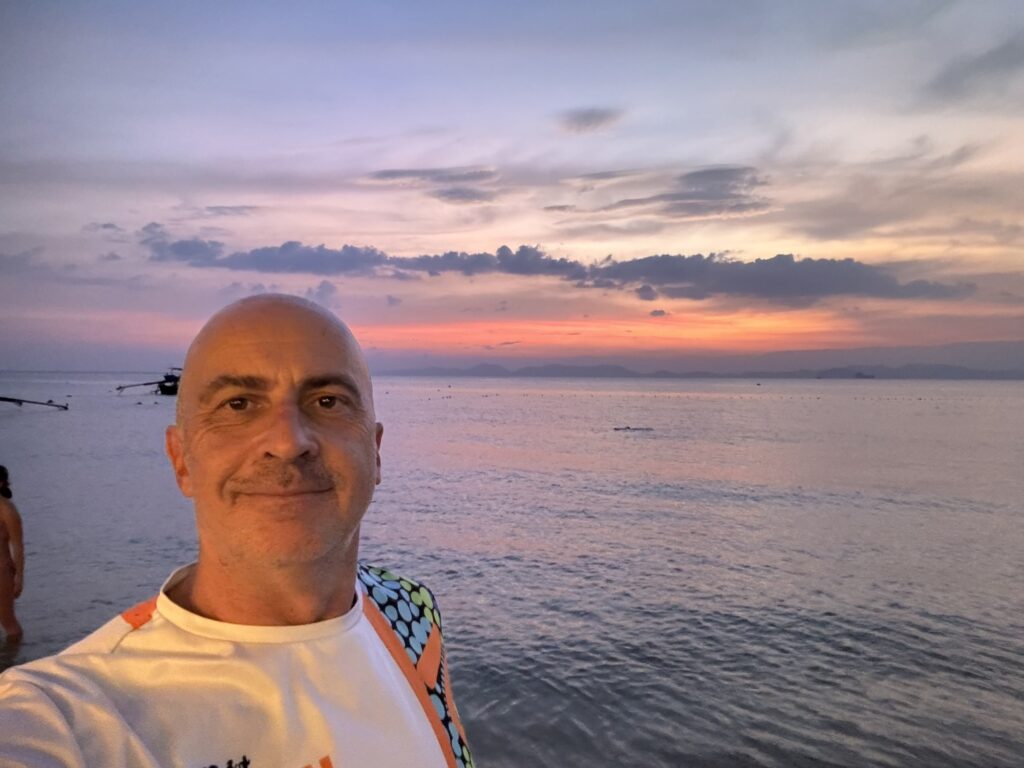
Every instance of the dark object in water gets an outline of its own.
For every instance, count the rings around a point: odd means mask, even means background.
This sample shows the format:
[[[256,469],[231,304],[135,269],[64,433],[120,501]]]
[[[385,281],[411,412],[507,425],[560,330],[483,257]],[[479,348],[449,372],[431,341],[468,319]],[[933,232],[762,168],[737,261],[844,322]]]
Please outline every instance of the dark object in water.
[[[647,427],[640,427],[624,426],[622,427],[613,427],[614,431],[640,431],[645,432],[654,431],[653,428]]]
[[[178,394],[180,375],[173,371],[181,371],[181,368],[173,367],[170,372],[163,375],[163,379],[159,380],[126,385],[120,385],[115,388],[119,393],[128,388],[142,386],[149,386],[156,385],[157,389],[153,393],[169,396],[174,396]]]
[[[0,396],[0,401],[5,402],[12,402],[19,406],[19,407],[26,403],[52,407],[62,410],[68,410],[70,405],[55,403],[52,399],[44,402],[19,398],[5,397]]]

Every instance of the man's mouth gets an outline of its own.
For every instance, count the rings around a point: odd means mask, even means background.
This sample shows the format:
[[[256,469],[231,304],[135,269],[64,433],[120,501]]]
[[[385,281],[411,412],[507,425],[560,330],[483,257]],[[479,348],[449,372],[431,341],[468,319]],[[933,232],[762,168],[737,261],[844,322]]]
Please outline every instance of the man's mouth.
[[[258,496],[278,498],[285,498],[316,495],[329,493],[333,488],[322,488],[298,489],[290,488],[288,489],[256,489],[239,491],[235,493],[240,496]]]

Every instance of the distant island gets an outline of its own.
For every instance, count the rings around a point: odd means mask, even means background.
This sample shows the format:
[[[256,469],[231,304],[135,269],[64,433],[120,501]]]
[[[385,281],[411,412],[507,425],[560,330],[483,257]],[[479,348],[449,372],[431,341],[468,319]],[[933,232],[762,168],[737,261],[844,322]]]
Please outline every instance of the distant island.
[[[436,366],[379,371],[380,375],[438,377],[542,378],[682,379],[841,379],[870,380],[875,379],[900,380],[1024,380],[1024,370],[983,370],[951,365],[931,364],[909,364],[896,367],[876,365],[835,367],[823,369],[803,369],[787,371],[752,371],[737,373],[726,373],[706,371],[682,373],[661,370],[650,373],[638,372],[619,365],[583,365],[551,364],[510,369],[496,364],[480,364],[466,368],[440,367]]]

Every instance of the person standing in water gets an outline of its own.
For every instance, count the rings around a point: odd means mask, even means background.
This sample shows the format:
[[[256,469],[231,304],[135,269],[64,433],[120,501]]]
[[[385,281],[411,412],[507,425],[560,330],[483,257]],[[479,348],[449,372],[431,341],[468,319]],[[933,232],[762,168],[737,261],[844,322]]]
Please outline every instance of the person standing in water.
[[[13,502],[7,468],[0,465],[0,621],[9,642],[21,639],[23,629],[15,616],[14,603],[23,591],[24,555],[21,518]]]

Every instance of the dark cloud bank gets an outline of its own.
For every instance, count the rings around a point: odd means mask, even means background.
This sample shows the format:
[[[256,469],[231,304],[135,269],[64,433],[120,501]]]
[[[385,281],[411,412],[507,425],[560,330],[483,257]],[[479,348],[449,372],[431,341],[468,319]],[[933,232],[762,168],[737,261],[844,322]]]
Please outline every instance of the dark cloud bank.
[[[290,241],[281,245],[226,253],[223,243],[196,238],[173,240],[162,226],[153,222],[140,232],[140,242],[149,249],[152,261],[184,263],[194,267],[336,276],[346,275],[410,280],[450,273],[466,276],[494,274],[556,278],[571,282],[578,287],[634,291],[639,299],[649,301],[665,298],[700,300],[722,295],[749,297],[781,304],[804,305],[829,296],[860,296],[893,299],[958,299],[971,295],[975,286],[920,280],[901,282],[892,269],[848,259],[814,259],[782,254],[745,263],[722,254],[656,255],[620,261],[609,257],[593,265],[571,259],[551,257],[538,248],[524,245],[514,251],[504,245],[492,253],[451,252],[411,257],[393,257],[375,248],[346,245],[336,249]]]

